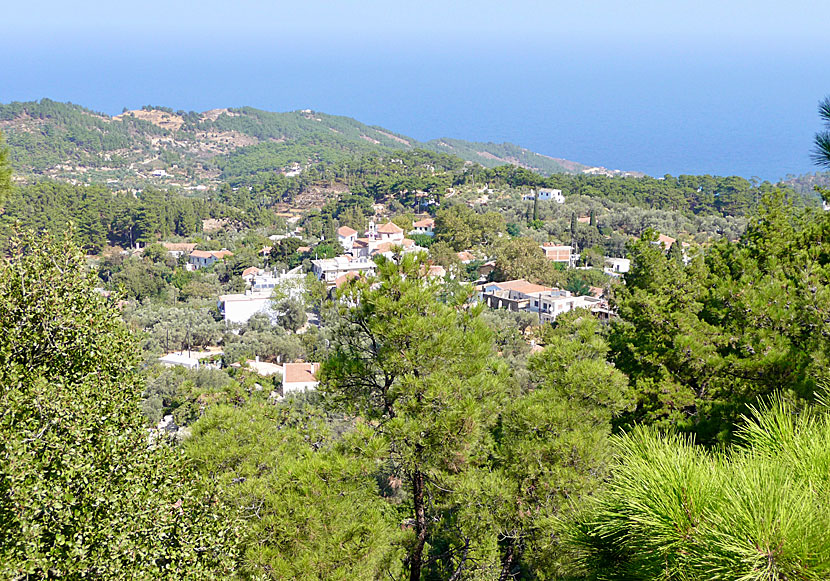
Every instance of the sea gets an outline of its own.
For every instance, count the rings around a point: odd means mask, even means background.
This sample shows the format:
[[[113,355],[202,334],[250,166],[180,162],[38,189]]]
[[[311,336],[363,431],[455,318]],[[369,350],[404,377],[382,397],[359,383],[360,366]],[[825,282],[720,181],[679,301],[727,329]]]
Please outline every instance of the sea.
[[[223,107],[251,106],[272,111],[307,109],[347,116],[422,140],[444,137],[490,142],[512,142],[545,155],[613,169],[642,172],[654,176],[689,174],[735,175],[769,181],[818,170],[810,159],[813,136],[823,126],[816,109],[820,100],[830,92],[830,51],[825,47],[768,48],[762,41],[745,44],[713,43],[711,39],[676,46],[668,39],[659,43],[601,43],[544,39],[497,43],[482,39],[457,43],[410,36],[383,43],[341,39],[324,42],[245,41],[213,35],[183,41],[155,36],[86,42],[81,38],[59,44],[34,43],[23,46],[1,46],[4,61],[0,74],[0,103],[44,98],[73,102],[111,115],[150,104],[197,111]]]

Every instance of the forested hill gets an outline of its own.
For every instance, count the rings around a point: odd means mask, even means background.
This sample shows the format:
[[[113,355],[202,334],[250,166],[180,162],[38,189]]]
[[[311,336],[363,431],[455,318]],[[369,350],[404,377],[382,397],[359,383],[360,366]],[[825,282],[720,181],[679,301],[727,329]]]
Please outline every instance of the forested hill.
[[[548,175],[555,173],[578,173],[588,167],[578,163],[544,156],[512,144],[477,143],[443,138],[424,143],[379,127],[365,125],[353,119],[306,110],[283,113],[268,112],[248,107],[236,109],[216,109],[201,113],[177,111],[164,107],[148,106],[112,117],[77,105],[44,99],[38,102],[16,102],[0,106],[0,128],[8,143],[16,175],[24,179],[35,176],[132,187],[146,184],[196,186],[216,180],[231,180],[268,172],[291,172],[317,162],[338,162],[371,152],[422,149],[449,154],[489,167],[514,164]]]

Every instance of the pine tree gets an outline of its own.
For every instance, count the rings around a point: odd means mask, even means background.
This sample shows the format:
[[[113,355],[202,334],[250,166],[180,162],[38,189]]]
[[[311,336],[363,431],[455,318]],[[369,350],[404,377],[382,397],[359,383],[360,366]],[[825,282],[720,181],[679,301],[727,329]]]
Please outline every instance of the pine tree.
[[[680,241],[675,240],[672,244],[667,254],[668,258],[681,266],[685,265],[684,264],[684,257],[682,247],[682,245]]]
[[[399,262],[380,261],[377,277],[352,281],[340,293],[340,325],[334,332],[332,354],[321,366],[321,389],[330,405],[365,419],[390,446],[393,471],[403,478],[412,497],[411,514],[414,530],[406,559],[410,581],[419,581],[425,563],[424,551],[432,535],[439,509],[450,489],[463,487],[464,475],[486,461],[489,432],[506,397],[502,365],[492,357],[492,333],[478,317],[479,308],[464,308],[468,294],[462,293],[442,304],[440,283],[424,277],[427,266],[425,256],[404,255]]]

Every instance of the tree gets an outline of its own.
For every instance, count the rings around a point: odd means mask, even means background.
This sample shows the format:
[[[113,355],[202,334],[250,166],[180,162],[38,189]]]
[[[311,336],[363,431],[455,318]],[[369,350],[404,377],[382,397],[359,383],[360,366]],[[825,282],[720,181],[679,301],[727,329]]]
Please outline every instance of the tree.
[[[819,115],[825,126],[824,130],[816,133],[814,140],[814,147],[812,155],[813,161],[820,166],[830,168],[830,97],[825,97],[819,104]]]
[[[495,254],[495,269],[493,273],[494,280],[502,280],[525,279],[531,282],[550,285],[557,285],[562,283],[564,279],[563,273],[557,270],[555,264],[547,259],[544,252],[535,240],[528,238],[515,238],[505,241],[497,247]]]
[[[138,360],[135,345],[113,304],[95,291],[95,275],[86,271],[82,253],[70,242],[71,233],[57,242],[47,235],[27,233],[12,240],[11,258],[0,261],[0,410],[0,531],[0,576],[7,578],[46,578],[51,577],[121,579],[126,572],[139,579],[207,577],[224,562],[226,550],[221,535],[233,536],[234,520],[209,514],[214,492],[208,482],[197,492],[198,480],[180,450],[169,447],[162,438],[149,446],[138,404],[141,391],[136,370]],[[220,578],[230,573],[221,567],[215,571]]]
[[[398,262],[379,260],[377,277],[351,280],[339,293],[340,323],[333,333],[331,355],[321,364],[321,389],[330,406],[362,417],[389,445],[392,471],[404,479],[411,496],[411,514],[415,532],[408,542],[406,563],[411,581],[419,581],[424,563],[424,551],[432,535],[441,504],[463,503],[463,498],[445,499],[460,487],[465,475],[486,461],[490,429],[507,394],[503,381],[503,366],[492,357],[492,333],[478,317],[481,308],[466,308],[467,291],[440,303],[441,283],[424,277],[427,264],[423,256],[408,254]],[[467,560],[462,550],[458,566],[463,568]]]
[[[825,466],[830,462],[830,425],[826,407],[797,409],[778,396],[769,404],[753,409],[740,433],[740,444],[723,453],[710,452],[679,435],[662,436],[654,429],[640,429],[615,440],[617,457],[608,486],[582,508],[582,514],[569,522],[566,535],[585,578],[635,581],[657,579],[698,581],[743,579],[749,581],[781,579],[820,580],[830,577],[830,513],[824,508],[830,497],[830,480]]]
[[[633,404],[626,377],[606,361],[608,346],[599,333],[601,324],[588,313],[578,311],[560,315],[555,328],[546,335],[547,347],[529,359],[528,369],[534,380],[532,389],[510,402],[501,420],[497,452],[499,473],[506,478],[504,505],[508,507],[503,521],[495,525],[502,538],[502,578],[517,577],[522,568],[526,574],[534,570],[543,580],[554,576],[556,556],[559,552],[554,523],[571,509],[580,498],[595,491],[607,476],[613,451],[610,439],[613,418]]]
[[[0,209],[2,209],[11,192],[11,180],[12,170],[9,158],[9,152],[4,140],[2,133],[0,133]]]
[[[683,253],[682,244],[680,241],[675,240],[672,244],[667,253],[668,259],[673,261],[677,263],[682,266],[684,265],[684,257]]]
[[[278,309],[280,310],[279,323],[283,328],[295,332],[307,323],[307,317],[303,303],[297,300],[291,299],[287,299],[279,303]]]
[[[400,579],[400,565],[390,566],[399,556],[400,528],[395,521],[395,510],[379,493],[374,471],[386,451],[384,442],[364,427],[348,425],[339,427],[347,433],[337,437],[333,428],[312,405],[270,404],[260,401],[252,401],[244,406],[214,406],[192,427],[193,437],[186,442],[188,455],[197,460],[205,477],[222,483],[221,503],[248,523],[240,536],[241,568],[246,578],[327,580],[382,579],[387,572]]]

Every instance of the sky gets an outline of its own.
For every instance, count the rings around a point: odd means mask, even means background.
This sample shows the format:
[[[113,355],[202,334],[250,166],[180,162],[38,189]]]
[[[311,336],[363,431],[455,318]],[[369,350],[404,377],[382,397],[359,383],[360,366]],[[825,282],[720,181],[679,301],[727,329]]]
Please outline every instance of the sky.
[[[187,110],[249,105],[278,112],[306,108],[352,117],[420,139],[446,137],[495,142],[510,141],[548,155],[616,169],[639,170],[654,175],[690,173],[734,174],[771,180],[815,170],[809,159],[812,136],[821,127],[815,107],[830,90],[830,46],[824,41],[830,9],[828,1],[613,1],[571,2],[526,0],[436,2],[343,1],[267,2],[254,1],[124,2],[34,0],[5,7],[0,42],[0,103],[47,98],[76,103],[110,114],[152,103]]]

